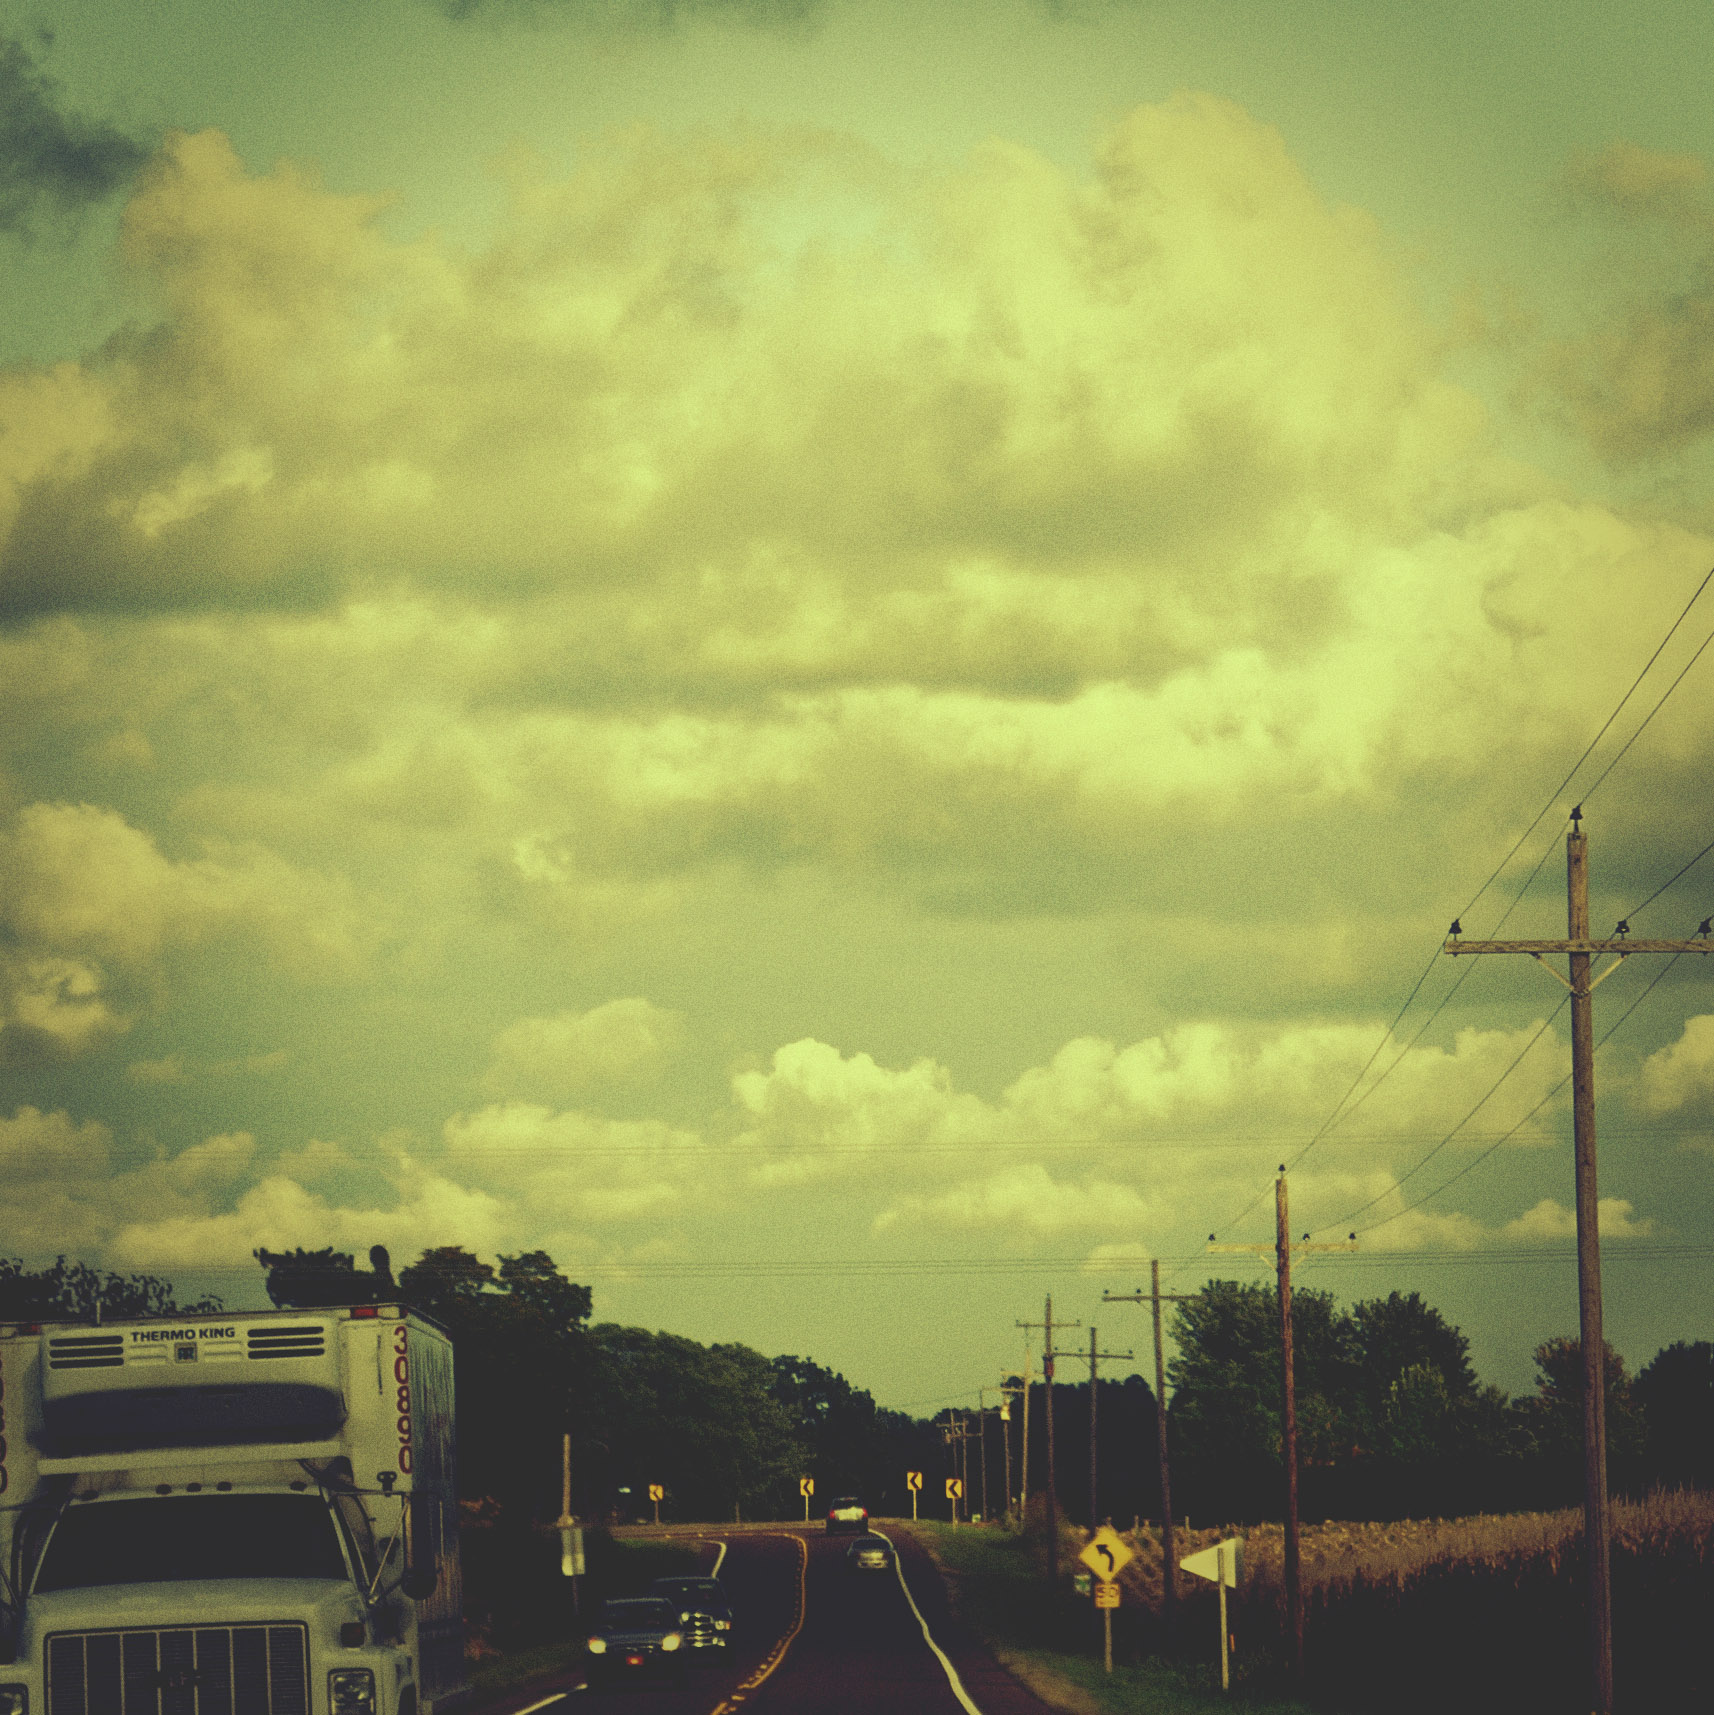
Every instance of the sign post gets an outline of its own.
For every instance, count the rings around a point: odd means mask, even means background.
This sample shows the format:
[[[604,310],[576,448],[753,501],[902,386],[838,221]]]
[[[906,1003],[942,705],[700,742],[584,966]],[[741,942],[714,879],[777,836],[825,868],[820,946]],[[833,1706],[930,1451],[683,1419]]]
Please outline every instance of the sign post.
[[[653,1504],[654,1510],[654,1521],[657,1527],[660,1523],[660,1504],[664,1496],[664,1485],[652,1482],[648,1487],[648,1497]]]
[[[1222,1690],[1229,1690],[1229,1641],[1226,1590],[1236,1587],[1242,1571],[1242,1543],[1240,1539],[1224,1539],[1213,1547],[1186,1557],[1180,1562],[1180,1569],[1197,1577],[1216,1582],[1219,1594],[1220,1651]]]
[[[814,1479],[809,1476],[802,1476],[799,1481],[800,1493],[804,1499],[804,1522],[808,1524],[810,1516],[810,1498],[814,1492]]]
[[[951,1521],[955,1529],[958,1523],[959,1508],[958,1504],[964,1493],[964,1484],[960,1478],[946,1478],[945,1487],[946,1496],[950,1503]]]
[[[906,1476],[907,1487],[910,1492],[912,1505],[912,1518],[914,1524],[918,1518],[918,1499],[922,1486],[923,1477],[921,1471],[907,1471]]]
[[[560,1532],[562,1546],[561,1575],[570,1578],[574,1616],[580,1612],[578,1579],[586,1570],[582,1529],[571,1514],[571,1438],[568,1432],[563,1438],[562,1469],[562,1510],[556,1525]]]
[[[1110,1674],[1112,1670],[1112,1612],[1119,1604],[1120,1587],[1117,1576],[1134,1557],[1134,1551],[1110,1525],[1102,1525],[1080,1551],[1079,1559],[1092,1570],[1097,1580],[1094,1587],[1095,1605],[1103,1614],[1105,1671]]]

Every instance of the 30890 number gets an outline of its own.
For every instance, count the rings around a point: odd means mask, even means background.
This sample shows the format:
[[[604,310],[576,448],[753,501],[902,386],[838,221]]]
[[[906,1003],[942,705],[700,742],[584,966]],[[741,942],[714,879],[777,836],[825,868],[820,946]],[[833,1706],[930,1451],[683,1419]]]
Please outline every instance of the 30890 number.
[[[410,1474],[412,1467],[412,1424],[409,1379],[408,1334],[406,1325],[397,1325],[394,1330],[393,1350],[395,1355],[393,1370],[397,1391],[398,1467],[403,1474]]]

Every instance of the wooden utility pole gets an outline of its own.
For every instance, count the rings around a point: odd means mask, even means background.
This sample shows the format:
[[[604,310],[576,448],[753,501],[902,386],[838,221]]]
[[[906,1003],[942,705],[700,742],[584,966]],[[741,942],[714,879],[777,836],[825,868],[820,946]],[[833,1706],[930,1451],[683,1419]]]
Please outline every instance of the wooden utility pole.
[[[1022,1405],[1019,1498],[1021,1524],[1027,1529],[1028,1518],[1029,1466],[1029,1392],[1032,1379],[1033,1357],[1026,1339],[1025,1363],[1021,1389]]]
[[[1088,1356],[1090,1367],[1090,1430],[1089,1447],[1090,1471],[1089,1498],[1091,1531],[1099,1527],[1101,1519],[1098,1503],[1098,1433],[1098,1384],[1097,1367],[1099,1359],[1131,1359],[1135,1355],[1128,1351],[1121,1353],[1098,1352],[1097,1330],[1093,1325],[1090,1330],[1090,1348]]]
[[[1044,1391],[1047,1467],[1046,1501],[1048,1549],[1047,1554],[1047,1569],[1051,1580],[1056,1582],[1058,1569],[1057,1504],[1053,1403],[1054,1362],[1052,1300],[1049,1294],[1045,1300],[1043,1324],[1017,1323],[1026,1330],[1040,1327],[1044,1333]],[[1080,1327],[1080,1322],[1061,1323],[1062,1329]]]
[[[1592,993],[1626,958],[1638,952],[1707,954],[1711,950],[1706,920],[1697,940],[1632,939],[1623,920],[1610,940],[1589,939],[1587,836],[1581,831],[1582,805],[1572,810],[1572,828],[1567,837],[1567,938],[1562,941],[1463,941],[1456,920],[1443,950],[1447,955],[1528,953],[1570,990],[1575,1190],[1583,1396],[1585,1550],[1590,1637],[1591,1691],[1596,1715],[1611,1715],[1613,1704],[1609,1511],[1605,1413],[1605,1352],[1598,1224]],[[1568,955],[1569,981],[1545,963],[1544,954]],[[1591,980],[1591,959],[1603,953],[1616,954],[1615,962]]]
[[[1276,1270],[1281,1346],[1282,1408],[1282,1454],[1285,1476],[1284,1572],[1293,1677],[1301,1681],[1303,1666],[1304,1625],[1301,1583],[1298,1505],[1298,1474],[1293,1335],[1292,1321],[1287,1182],[1283,1164],[1276,1185]]]
[[[1304,1662],[1304,1617],[1302,1597],[1298,1507],[1298,1475],[1294,1356],[1291,1302],[1291,1257],[1294,1250],[1321,1252],[1356,1250],[1355,1234],[1338,1243],[1309,1243],[1307,1233],[1297,1245],[1290,1242],[1286,1167],[1281,1164],[1276,1182],[1276,1236],[1274,1245],[1281,1347],[1281,1424],[1284,1477],[1284,1540],[1283,1573],[1290,1652],[1290,1669],[1294,1680],[1301,1680]],[[1216,1244],[1210,1237],[1209,1252],[1266,1252],[1268,1246]]]
[[[979,1389],[979,1445],[980,1489],[983,1521],[990,1522],[987,1476],[987,1432],[986,1428],[988,1409],[985,1404],[986,1386]]]
[[[1002,1517],[1009,1522],[1012,1515],[1012,1502],[1010,1450],[1010,1431],[1011,1401],[1019,1396],[1022,1390],[1019,1386],[1008,1386],[1003,1382],[999,1389],[1002,1401],[999,1411],[1002,1435]]]
[[[1160,1268],[1158,1259],[1151,1259],[1151,1293],[1122,1296],[1104,1293],[1103,1302],[1146,1302],[1151,1305],[1154,1343],[1156,1420],[1163,1549],[1163,1628],[1169,1650],[1174,1646],[1176,1622],[1176,1550],[1172,1509],[1165,1387],[1161,1307],[1162,1302],[1182,1302],[1200,1296],[1196,1294],[1162,1294],[1160,1288]]]

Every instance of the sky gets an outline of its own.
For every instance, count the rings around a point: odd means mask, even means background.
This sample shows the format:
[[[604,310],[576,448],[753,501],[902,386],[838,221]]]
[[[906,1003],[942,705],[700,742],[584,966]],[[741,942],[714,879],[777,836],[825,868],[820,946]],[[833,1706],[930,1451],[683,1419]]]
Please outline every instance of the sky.
[[[1706,6],[1145,0],[0,0],[0,1154],[8,1254],[152,1272],[259,1307],[256,1247],[543,1249],[595,1290],[596,1317],[815,1357],[895,1407],[966,1403],[1018,1363],[1043,1303],[1144,1362],[1147,1322],[1101,1294],[1268,1275],[1272,1258],[1204,1248],[1271,1241],[1273,1173],[1289,1160],[1292,1228],[1360,1250],[1302,1255],[1298,1279],[1349,1299],[1418,1290],[1466,1331],[1483,1378],[1527,1390],[1537,1343],[1576,1328],[1565,990],[1529,959],[1446,960],[1444,934],[1563,935],[1567,815],[1585,804],[1596,930],[1688,937],[1714,903],[1714,815],[1714,589],[1714,118],[1699,86],[1714,40]],[[1596,995],[1607,1331],[1634,1370],[1670,1340],[1714,1337],[1714,970],[1700,957],[1630,959]]]

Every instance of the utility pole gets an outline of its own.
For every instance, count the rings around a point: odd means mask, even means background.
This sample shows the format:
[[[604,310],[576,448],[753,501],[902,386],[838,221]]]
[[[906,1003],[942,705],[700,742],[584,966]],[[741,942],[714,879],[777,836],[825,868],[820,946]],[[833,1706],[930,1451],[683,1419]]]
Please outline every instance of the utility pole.
[[[1301,1681],[1303,1670],[1304,1634],[1298,1511],[1298,1474],[1293,1333],[1291,1309],[1291,1257],[1293,1251],[1345,1251],[1357,1249],[1354,1233],[1343,1243],[1310,1243],[1307,1236],[1294,1246],[1289,1237],[1286,1167],[1281,1164],[1276,1182],[1276,1270],[1281,1350],[1282,1456],[1285,1480],[1285,1502],[1283,1571],[1290,1642],[1290,1666],[1294,1680]],[[1225,1245],[1214,1243],[1211,1236],[1209,1252],[1266,1252],[1266,1245]]]
[[[979,1457],[982,1516],[985,1523],[990,1520],[987,1477],[987,1433],[986,1426],[988,1410],[985,1403],[987,1387],[980,1387],[979,1392]]]
[[[1089,1442],[1090,1474],[1089,1496],[1091,1531],[1099,1527],[1100,1521],[1097,1480],[1098,1475],[1097,1456],[1098,1387],[1097,1368],[1098,1359],[1130,1359],[1134,1357],[1133,1352],[1113,1353],[1097,1352],[1097,1331],[1093,1325],[1090,1330],[1090,1348],[1088,1356],[1090,1367],[1090,1435]]]
[[[1019,1327],[1027,1329],[1042,1328],[1044,1332],[1043,1366],[1046,1440],[1047,1446],[1047,1567],[1050,1580],[1057,1582],[1058,1560],[1057,1521],[1057,1489],[1056,1485],[1053,1402],[1054,1362],[1052,1300],[1049,1294],[1045,1300],[1043,1324],[1017,1323]],[[1079,1327],[1081,1322],[1061,1323],[1062,1329]]]
[[[1003,1517],[1009,1524],[1012,1514],[1012,1501],[1010,1451],[1010,1431],[1011,1401],[1019,1396],[1022,1391],[1021,1387],[1004,1385],[1000,1385],[1001,1401],[999,1412],[1002,1435],[1002,1499]]]
[[[1158,1259],[1151,1259],[1151,1292],[1145,1295],[1140,1288],[1136,1294],[1124,1297],[1103,1293],[1103,1302],[1151,1303],[1154,1342],[1156,1419],[1162,1525],[1163,1561],[1163,1626],[1169,1650],[1174,1646],[1176,1619],[1176,1551],[1172,1510],[1162,1334],[1161,1302],[1184,1302],[1200,1295],[1194,1294],[1162,1294],[1160,1288],[1160,1268]]]
[[[1027,1530],[1028,1518],[1029,1466],[1029,1429],[1030,1423],[1029,1392],[1032,1379],[1033,1357],[1026,1336],[1025,1361],[1021,1390],[1022,1412],[1019,1495],[1020,1518],[1022,1526]]]
[[[1562,941],[1462,941],[1460,924],[1454,920],[1443,950],[1447,955],[1528,953],[1570,990],[1575,1190],[1583,1396],[1585,1552],[1590,1629],[1592,1694],[1596,1715],[1611,1715],[1613,1704],[1609,1509],[1605,1413],[1605,1350],[1599,1249],[1592,989],[1636,952],[1706,954],[1711,950],[1709,921],[1705,919],[1696,940],[1631,939],[1628,922],[1620,921],[1611,940],[1589,938],[1587,837],[1581,830],[1582,806],[1573,808],[1567,842],[1567,938]],[[1544,962],[1550,952],[1568,955],[1569,981]],[[1616,954],[1615,962],[1591,980],[1591,959],[1603,953]]]

